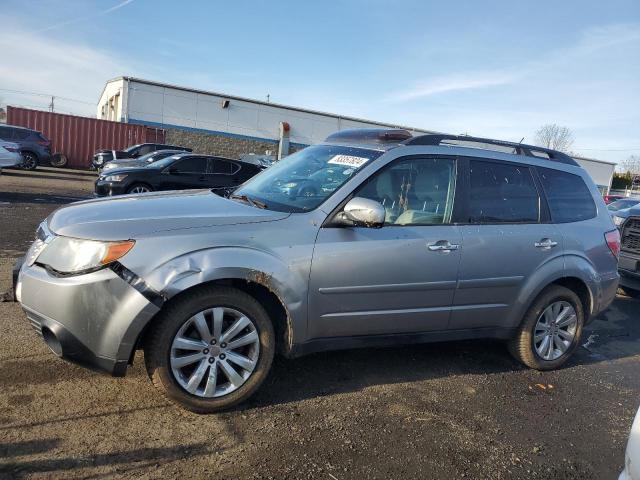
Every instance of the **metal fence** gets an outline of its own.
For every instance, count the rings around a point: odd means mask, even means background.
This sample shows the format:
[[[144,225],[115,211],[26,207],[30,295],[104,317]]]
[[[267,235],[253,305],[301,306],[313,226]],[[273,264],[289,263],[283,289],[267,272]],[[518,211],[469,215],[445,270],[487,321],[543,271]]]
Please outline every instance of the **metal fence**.
[[[52,141],[52,153],[61,153],[67,156],[68,160],[67,166],[74,168],[90,168],[91,158],[96,150],[103,149],[121,150],[131,145],[148,142],[165,143],[165,133],[163,129],[78,116],[7,106],[7,124],[26,127],[39,131]]]

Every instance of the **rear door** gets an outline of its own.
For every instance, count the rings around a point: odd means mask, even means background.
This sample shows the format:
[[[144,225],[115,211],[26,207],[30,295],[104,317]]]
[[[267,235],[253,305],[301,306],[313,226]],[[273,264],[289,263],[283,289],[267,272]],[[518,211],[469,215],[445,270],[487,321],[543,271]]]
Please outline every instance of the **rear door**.
[[[542,189],[532,168],[526,165],[480,158],[461,158],[461,165],[464,170],[463,209],[459,219],[462,242],[460,270],[450,325],[450,329],[461,329],[503,326],[511,307],[518,301],[518,295],[527,279],[539,268],[553,257],[562,255],[561,237],[556,227],[549,222],[549,214],[542,195]]]

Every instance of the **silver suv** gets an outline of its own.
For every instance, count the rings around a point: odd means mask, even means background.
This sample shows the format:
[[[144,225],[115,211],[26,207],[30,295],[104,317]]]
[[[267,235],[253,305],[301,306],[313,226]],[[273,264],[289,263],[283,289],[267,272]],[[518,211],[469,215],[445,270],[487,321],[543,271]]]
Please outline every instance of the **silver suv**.
[[[505,339],[514,357],[531,368],[546,370],[560,367],[578,345],[584,325],[613,300],[618,283],[617,258],[620,246],[619,235],[592,179],[568,156],[551,150],[494,140],[440,135],[413,136],[405,130],[344,130],[273,165],[224,197],[207,190],[143,194],[81,202],[56,210],[41,226],[20,270],[15,292],[30,321],[56,355],[122,377],[138,348],[144,349],[145,366],[155,386],[170,399],[195,412],[213,412],[236,405],[253,394],[267,376],[275,353],[293,357],[321,350],[477,338]]]

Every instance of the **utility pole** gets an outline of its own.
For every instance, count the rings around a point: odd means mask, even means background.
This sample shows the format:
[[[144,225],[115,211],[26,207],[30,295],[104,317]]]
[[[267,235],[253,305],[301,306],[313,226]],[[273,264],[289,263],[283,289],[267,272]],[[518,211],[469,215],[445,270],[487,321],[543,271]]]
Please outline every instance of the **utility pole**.
[[[51,100],[49,107],[50,112],[54,112],[54,101],[55,97],[53,96],[52,95]]]
[[[268,94],[267,93],[266,98],[267,103],[270,103],[270,94]]]

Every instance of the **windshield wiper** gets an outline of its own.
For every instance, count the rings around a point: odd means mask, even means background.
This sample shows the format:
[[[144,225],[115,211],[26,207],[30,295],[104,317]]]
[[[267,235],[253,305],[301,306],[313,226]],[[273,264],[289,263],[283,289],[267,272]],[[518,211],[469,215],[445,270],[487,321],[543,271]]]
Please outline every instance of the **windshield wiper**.
[[[240,195],[236,194],[232,194],[227,198],[234,199],[235,199],[243,201],[249,204],[254,207],[256,207],[262,209],[267,209],[267,205],[264,203],[258,200],[253,199],[244,194]]]

